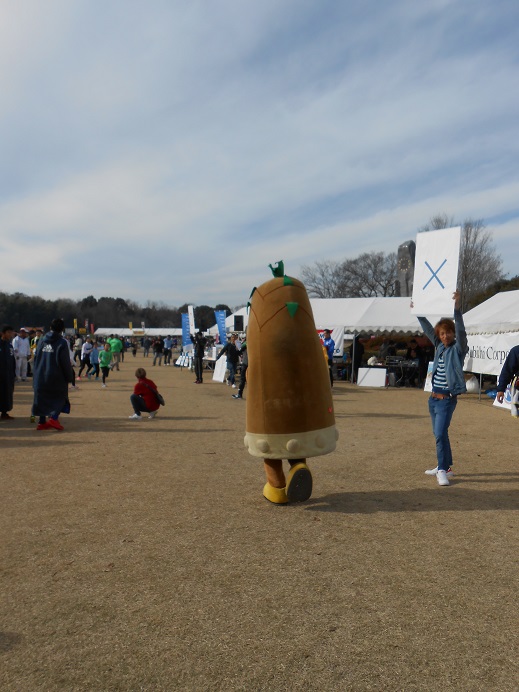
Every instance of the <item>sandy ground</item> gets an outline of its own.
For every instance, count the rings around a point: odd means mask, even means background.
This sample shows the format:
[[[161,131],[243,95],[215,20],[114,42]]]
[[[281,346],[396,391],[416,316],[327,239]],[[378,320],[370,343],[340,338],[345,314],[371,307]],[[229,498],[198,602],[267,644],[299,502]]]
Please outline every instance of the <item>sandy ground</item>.
[[[140,356],[127,358],[104,391],[96,382],[84,382],[71,394],[72,414],[63,417],[66,432],[37,432],[29,419],[31,383],[21,383],[16,390],[15,422],[0,424],[1,465],[2,591],[0,630],[0,690],[517,690],[517,580],[519,484],[518,421],[472,394],[461,398],[451,426],[456,475],[451,487],[441,488],[423,470],[436,464],[425,392],[406,389],[367,389],[336,382],[334,397],[340,440],[334,454],[311,460],[315,493],[306,504],[278,507],[261,498],[264,476],[261,462],[248,456],[243,446],[245,402],[231,399],[231,388],[210,381],[195,387],[193,373],[173,367],[156,367]],[[155,420],[130,421],[129,395],[133,389],[135,367],[145,365],[167,401]]]

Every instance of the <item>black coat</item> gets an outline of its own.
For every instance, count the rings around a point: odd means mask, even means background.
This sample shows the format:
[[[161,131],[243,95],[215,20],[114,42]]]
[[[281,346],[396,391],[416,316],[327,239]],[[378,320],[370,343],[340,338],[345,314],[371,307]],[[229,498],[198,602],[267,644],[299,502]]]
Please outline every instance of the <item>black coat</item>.
[[[228,341],[221,350],[218,355],[216,360],[225,355],[228,362],[236,366],[238,362],[240,353],[234,343]]]
[[[15,380],[15,360],[13,347],[11,342],[0,338],[0,412],[7,412],[13,409],[13,396]]]
[[[33,371],[34,402],[33,407],[33,414],[46,416],[55,413],[67,412],[71,409],[68,397],[68,385],[74,381],[74,375],[70,359],[70,353],[67,341],[59,334],[51,331],[39,340],[34,358]]]
[[[207,343],[207,339],[201,335],[200,336],[196,335],[190,335],[194,348],[194,356],[197,358],[203,358],[205,354],[205,350]]]

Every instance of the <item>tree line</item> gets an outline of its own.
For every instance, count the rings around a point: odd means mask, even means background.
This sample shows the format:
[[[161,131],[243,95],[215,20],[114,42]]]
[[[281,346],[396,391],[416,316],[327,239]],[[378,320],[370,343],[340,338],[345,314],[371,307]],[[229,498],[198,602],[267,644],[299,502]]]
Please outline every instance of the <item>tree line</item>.
[[[79,327],[84,327],[86,323],[95,327],[127,327],[131,322],[134,328],[140,328],[142,323],[148,328],[179,328],[183,325],[181,315],[188,312],[188,304],[177,307],[170,307],[160,303],[148,301],[145,306],[120,298],[102,297],[98,299],[91,295],[78,301],[62,298],[55,300],[47,300],[38,296],[28,296],[22,293],[8,294],[0,291],[0,323],[12,325],[16,329],[23,327],[42,327],[46,329],[54,318],[61,317],[65,322],[66,328],[72,328],[76,319]],[[199,329],[206,330],[215,325],[214,310],[225,310],[227,317],[232,312],[228,305],[220,304],[214,307],[203,305],[194,307],[195,324]]]
[[[302,278],[311,297],[324,298],[335,298],[396,296],[398,288],[397,253],[370,252],[362,254],[355,258],[347,258],[341,261],[331,260],[320,261],[302,268]],[[466,311],[486,299],[493,287],[500,287],[496,290],[512,290],[519,277],[510,280],[510,288],[505,288],[507,281],[502,271],[502,260],[495,248],[491,232],[486,227],[483,220],[468,219],[461,223],[456,223],[453,217],[442,213],[432,217],[429,223],[420,228],[417,232],[425,232],[458,226],[462,228],[458,277],[458,287],[461,292],[463,301],[462,310]]]

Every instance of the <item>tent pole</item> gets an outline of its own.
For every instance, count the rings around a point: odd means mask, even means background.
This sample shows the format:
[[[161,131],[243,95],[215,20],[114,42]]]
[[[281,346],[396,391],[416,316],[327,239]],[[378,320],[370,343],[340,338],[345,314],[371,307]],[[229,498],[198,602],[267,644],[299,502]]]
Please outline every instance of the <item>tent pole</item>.
[[[353,334],[352,355],[351,370],[351,377],[350,381],[353,385],[354,381],[354,366],[355,356],[356,334],[354,331]]]

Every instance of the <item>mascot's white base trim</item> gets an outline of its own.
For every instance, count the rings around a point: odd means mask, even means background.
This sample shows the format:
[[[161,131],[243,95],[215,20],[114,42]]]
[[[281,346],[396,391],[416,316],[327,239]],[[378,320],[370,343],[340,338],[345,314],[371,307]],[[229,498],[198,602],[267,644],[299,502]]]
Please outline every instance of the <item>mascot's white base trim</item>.
[[[288,434],[256,434],[247,432],[244,439],[245,446],[252,456],[268,459],[304,459],[327,454],[335,450],[338,434],[335,425],[328,428],[314,431]]]

